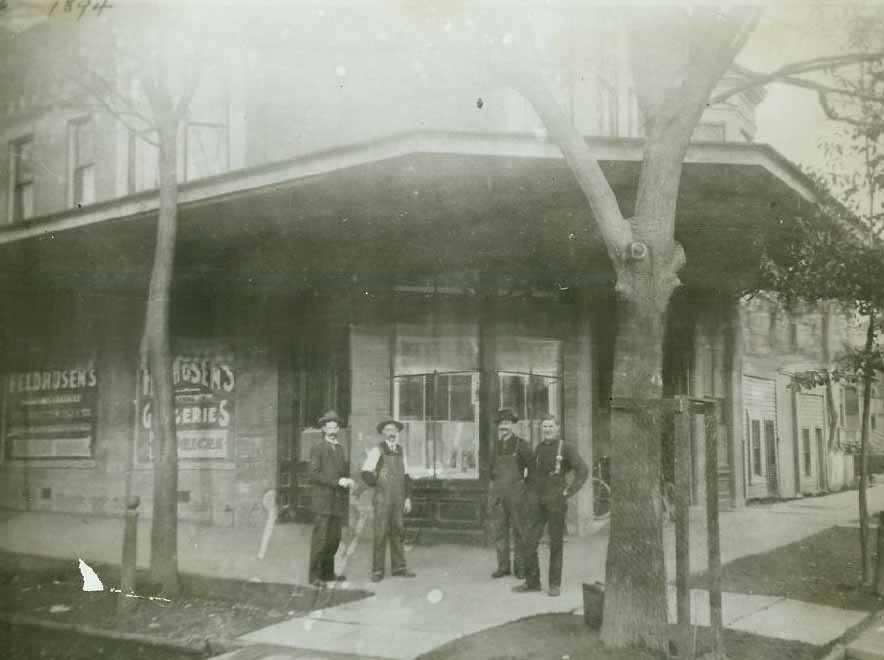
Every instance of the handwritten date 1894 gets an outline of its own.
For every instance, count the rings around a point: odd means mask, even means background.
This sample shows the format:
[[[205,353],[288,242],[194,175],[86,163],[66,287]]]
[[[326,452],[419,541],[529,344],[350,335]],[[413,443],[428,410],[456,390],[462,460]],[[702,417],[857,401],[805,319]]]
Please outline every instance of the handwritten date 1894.
[[[53,15],[57,10],[69,13],[79,11],[78,20],[82,19],[88,9],[92,9],[97,17],[106,9],[113,8],[108,0],[55,0],[51,6],[48,13],[49,16]]]

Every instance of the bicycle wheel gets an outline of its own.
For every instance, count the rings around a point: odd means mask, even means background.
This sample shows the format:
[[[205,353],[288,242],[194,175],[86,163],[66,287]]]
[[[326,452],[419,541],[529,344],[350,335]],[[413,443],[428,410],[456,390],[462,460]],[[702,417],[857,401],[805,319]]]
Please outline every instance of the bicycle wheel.
[[[593,498],[594,516],[596,520],[602,520],[607,519],[610,515],[610,488],[606,482],[598,477],[593,477]]]

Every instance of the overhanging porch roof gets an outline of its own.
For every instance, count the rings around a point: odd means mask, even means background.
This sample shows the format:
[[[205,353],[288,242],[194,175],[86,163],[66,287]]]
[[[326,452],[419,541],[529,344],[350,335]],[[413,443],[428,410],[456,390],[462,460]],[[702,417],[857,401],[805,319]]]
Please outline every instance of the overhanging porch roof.
[[[193,280],[229,277],[283,284],[304,273],[366,271],[385,276],[393,272],[441,271],[505,263],[529,272],[603,272],[609,268],[585,201],[557,146],[531,136],[430,133],[412,133],[238,171],[180,186],[179,272]],[[678,206],[678,236],[689,253],[685,281],[733,280],[733,270],[745,270],[747,239],[814,199],[811,183],[795,167],[766,144],[693,143],[687,153]],[[72,283],[92,271],[106,282],[144,279],[149,270],[158,195],[152,191],[0,228],[3,279],[21,270],[50,274]],[[630,213],[642,155],[642,140],[597,138],[587,142],[601,163],[627,217]]]

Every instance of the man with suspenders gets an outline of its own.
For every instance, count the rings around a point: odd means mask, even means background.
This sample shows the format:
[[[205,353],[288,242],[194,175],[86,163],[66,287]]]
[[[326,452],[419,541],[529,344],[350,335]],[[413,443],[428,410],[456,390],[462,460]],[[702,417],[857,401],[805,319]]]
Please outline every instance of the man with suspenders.
[[[548,581],[550,596],[560,596],[564,536],[567,500],[583,486],[589,475],[588,468],[574,446],[564,442],[561,437],[558,423],[554,416],[549,415],[543,418],[541,426],[542,440],[537,446],[528,465],[527,491],[523,525],[526,583],[512,589],[518,593],[540,591],[540,576],[537,549],[545,527],[548,527],[550,542],[550,557]],[[570,486],[566,481],[565,477],[571,470],[575,474]]]
[[[390,419],[379,423],[376,430],[385,438],[369,451],[361,471],[363,481],[369,486],[376,487],[373,499],[374,513],[374,532],[372,581],[377,582],[383,579],[385,571],[387,543],[390,547],[391,575],[398,577],[415,577],[414,573],[407,569],[403,545],[404,529],[403,514],[411,512],[411,480],[408,474],[407,459],[403,448],[397,438],[405,426],[398,421]]]

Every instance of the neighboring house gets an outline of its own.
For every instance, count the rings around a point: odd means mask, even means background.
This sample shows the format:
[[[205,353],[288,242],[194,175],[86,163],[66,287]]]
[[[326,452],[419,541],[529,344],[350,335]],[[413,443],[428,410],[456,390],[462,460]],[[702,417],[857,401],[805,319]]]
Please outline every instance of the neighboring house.
[[[407,424],[403,440],[416,479],[412,523],[467,534],[482,530],[496,409],[511,406],[523,420],[519,431],[534,442],[543,414],[559,415],[566,438],[594,463],[609,452],[608,416],[614,332],[612,271],[574,178],[529,105],[513,92],[429,79],[417,59],[337,31],[320,52],[280,53],[281,44],[230,53],[229,75],[201,85],[181,149],[180,221],[172,325],[180,455],[180,517],[218,525],[258,525],[263,493],[274,488],[286,518],[299,518],[310,501],[304,471],[319,414],[333,407],[347,420],[346,439],[354,467],[376,439],[374,425],[390,414]],[[7,150],[0,196],[0,344],[4,384],[0,428],[0,506],[119,515],[126,492],[141,494],[148,515],[151,496],[150,379],[137,358],[156,212],[156,154],[149,141],[95,108],[53,108],[38,74],[22,62],[7,74],[8,101],[0,111],[0,139]],[[755,236],[774,224],[769,209],[788,214],[813,200],[812,188],[798,169],[769,147],[752,143],[757,91],[709,109],[686,156],[676,233],[689,254],[666,345],[665,392],[717,400],[721,405],[719,471],[724,505],[740,506],[749,498],[815,491],[816,399],[800,399],[811,432],[810,458],[801,457],[787,419],[793,414],[778,371],[792,356],[790,344],[755,350],[754,308],[729,301],[735,282],[751,278]],[[593,21],[600,39],[575,38],[580,27],[553,10],[533,16],[555,91],[601,162],[623,205],[631,205],[642,152],[641,125],[617,22]],[[703,502],[702,420],[693,420],[693,500]],[[579,533],[592,525],[592,491],[588,485],[570,508],[570,525]],[[822,329],[806,327],[808,344]]]

